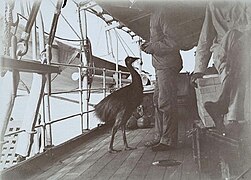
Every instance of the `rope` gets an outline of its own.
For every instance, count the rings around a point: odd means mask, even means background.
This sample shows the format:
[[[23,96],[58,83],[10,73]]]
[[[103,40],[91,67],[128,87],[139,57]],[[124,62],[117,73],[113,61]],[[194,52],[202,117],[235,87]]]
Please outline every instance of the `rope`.
[[[108,34],[111,48],[111,52],[110,52],[114,60],[115,60],[115,56],[113,52],[114,52],[112,44],[112,39],[110,31],[108,31]]]
[[[65,21],[75,34],[78,38],[81,39],[77,32],[75,30],[69,22],[61,12],[60,14]],[[53,0],[50,0],[50,1],[55,8],[57,6],[51,1]],[[78,40],[78,42],[79,41],[81,40]]]
[[[80,11],[80,7],[78,4],[77,8],[78,6],[78,14],[79,22],[79,26],[80,30],[81,38],[80,37],[82,44],[84,39],[84,38],[82,26],[81,15]],[[84,45],[83,44],[83,46],[84,46]]]
[[[115,31],[119,34],[118,35],[124,43],[129,50],[133,55],[134,57],[135,55],[131,49],[127,44],[125,41],[117,31]]]
[[[19,79],[21,80],[19,80],[27,92],[29,95],[30,93],[30,91],[28,87],[23,80]]]
[[[30,3],[29,5],[29,9],[31,9],[31,10],[28,20],[28,21],[25,28],[25,32],[29,34],[30,34],[31,30],[32,27],[35,21],[37,13],[40,7],[41,1],[42,0],[37,0],[36,2],[35,0],[32,6],[32,8],[30,7]],[[27,10],[28,12],[30,11],[28,10]]]
[[[66,41],[70,41],[75,42],[73,41],[78,42],[83,41],[80,39],[71,39],[58,36],[55,35],[55,38]],[[28,19],[23,15],[19,13],[17,13],[18,15],[19,16],[25,20],[27,21]],[[49,35],[49,33],[44,31],[45,34]],[[35,27],[38,28],[38,26]]]
[[[129,55],[129,54],[126,50],[125,46],[123,45],[122,41],[119,36],[117,31],[115,29],[115,34],[118,39],[120,42],[124,50],[127,55],[128,57]]]
[[[56,9],[54,13],[54,14],[51,27],[50,34],[49,33],[48,44],[47,42],[49,49],[51,49],[51,45],[52,45],[56,32],[58,22],[60,14],[61,14],[62,2],[63,4],[62,0],[58,0],[57,2]],[[49,59],[49,63],[51,59],[47,57]],[[49,53],[51,53],[50,51]]]
[[[4,46],[4,50],[3,48],[4,55],[10,56],[10,49],[9,49],[11,45],[11,24],[13,23],[13,19],[12,12],[14,8],[14,1],[12,0],[8,1],[5,1],[5,10],[4,27],[4,35],[3,42],[2,42]]]
[[[103,29],[103,25],[102,24],[100,30],[98,34],[98,38],[96,46],[98,47],[100,41],[101,35],[101,33]]]

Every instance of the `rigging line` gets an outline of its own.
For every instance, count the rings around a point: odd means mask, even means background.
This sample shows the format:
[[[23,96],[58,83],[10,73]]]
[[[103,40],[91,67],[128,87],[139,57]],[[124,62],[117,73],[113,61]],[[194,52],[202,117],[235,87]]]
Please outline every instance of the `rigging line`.
[[[118,35],[118,33],[119,32],[115,31],[115,34],[118,39],[120,42],[120,43],[122,46],[124,50],[127,55],[128,57],[129,55],[129,54],[126,49],[123,43]]]
[[[116,48],[117,53],[116,51],[117,58],[116,56],[117,60],[117,64],[118,63],[119,59],[119,48],[118,43],[119,45],[118,41],[119,41],[117,36],[116,41],[116,46],[117,50]],[[118,70],[120,69],[116,69],[116,71]],[[116,32],[115,29],[113,30]],[[115,32],[115,37],[116,35],[116,34]],[[117,65],[115,66],[118,67]]]
[[[113,48],[112,43],[112,39],[110,31],[107,31],[109,38],[111,49],[111,54],[114,60],[115,60],[115,57]]]
[[[28,94],[30,94],[30,91],[28,87],[23,80],[19,79],[21,80],[19,80],[25,89]]]
[[[118,32],[118,35],[124,43],[131,53],[135,56],[135,55],[131,49],[125,41]],[[117,30],[116,29],[116,31],[117,31]]]
[[[110,51],[108,54],[99,55],[99,57],[105,57],[111,55]]]
[[[60,13],[60,14],[65,21],[75,34],[80,40],[81,38],[72,26],[62,13]],[[52,0],[49,1],[53,4],[54,8],[55,7],[57,6],[52,2]]]
[[[108,31],[105,31],[106,44],[107,48],[108,55],[110,55],[111,54],[109,46],[108,37]]]
[[[66,41],[79,42],[83,40],[80,39],[73,39],[65,38],[58,36],[55,35],[55,38]],[[19,13],[17,13],[18,15],[19,16],[25,20],[27,21],[28,19],[23,15]],[[50,34],[47,32],[43,32],[48,35]],[[38,26],[35,27],[40,28]]]
[[[77,5],[78,11],[79,25],[81,38],[80,38],[82,43],[83,43],[84,39],[84,37],[82,25],[81,15],[80,11],[80,7],[81,6]],[[84,44],[82,44],[82,45],[83,45]]]
[[[100,41],[101,35],[101,31],[103,30],[103,26],[102,24],[99,32],[98,37],[98,38],[96,46],[98,46]]]

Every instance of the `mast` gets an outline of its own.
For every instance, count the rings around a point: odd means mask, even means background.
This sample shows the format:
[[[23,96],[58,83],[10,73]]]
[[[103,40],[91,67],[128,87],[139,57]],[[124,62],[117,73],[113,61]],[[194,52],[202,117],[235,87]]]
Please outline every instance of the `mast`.
[[[84,120],[86,120],[87,130],[89,129],[89,113],[85,113],[85,114],[82,112],[88,112],[89,110],[89,105],[88,107],[89,101],[89,97],[88,95],[89,93],[87,89],[88,89],[88,69],[83,69],[82,67],[80,68],[79,69],[79,76],[80,74],[79,81],[79,91],[80,99],[79,104],[80,102],[81,121],[81,129],[83,134],[84,126]],[[79,18],[79,22],[81,37],[82,40],[80,45],[81,47],[81,66],[87,66],[89,65],[87,56],[86,47],[88,46],[87,29],[87,21],[86,10],[87,9],[83,8],[82,13],[80,8],[81,4],[77,4],[78,8]],[[86,91],[81,91],[84,89]],[[83,79],[82,77],[83,74]]]

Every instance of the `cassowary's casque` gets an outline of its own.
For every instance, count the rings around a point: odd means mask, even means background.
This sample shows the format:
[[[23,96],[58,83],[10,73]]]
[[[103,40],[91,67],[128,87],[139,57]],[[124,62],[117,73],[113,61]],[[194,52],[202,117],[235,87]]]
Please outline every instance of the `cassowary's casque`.
[[[143,97],[143,88],[142,81],[140,76],[133,67],[132,63],[139,58],[127,57],[125,60],[126,65],[132,77],[132,82],[131,84],[120,89],[116,91],[109,95],[100,102],[95,106],[95,111],[96,115],[100,120],[109,124],[114,123],[112,131],[111,141],[109,147],[109,152],[117,152],[120,150],[114,150],[113,147],[114,137],[120,126],[122,130],[124,145],[124,149],[127,150],[134,149],[129,147],[126,138],[125,130],[126,124],[128,120],[131,116],[133,112],[139,106],[142,101]]]

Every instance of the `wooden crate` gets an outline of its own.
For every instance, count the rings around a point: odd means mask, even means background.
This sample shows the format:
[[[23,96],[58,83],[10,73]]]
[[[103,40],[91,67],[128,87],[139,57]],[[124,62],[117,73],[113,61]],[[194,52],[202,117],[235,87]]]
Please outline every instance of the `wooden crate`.
[[[221,90],[221,84],[220,79],[218,75],[214,74],[215,75],[204,75],[202,79],[198,79],[196,82],[198,86],[195,91],[196,91],[197,104],[198,108],[198,112],[201,119],[205,127],[210,127],[214,126],[214,123],[212,119],[207,112],[204,107],[204,103],[207,101],[216,101],[218,98],[220,94]]]

